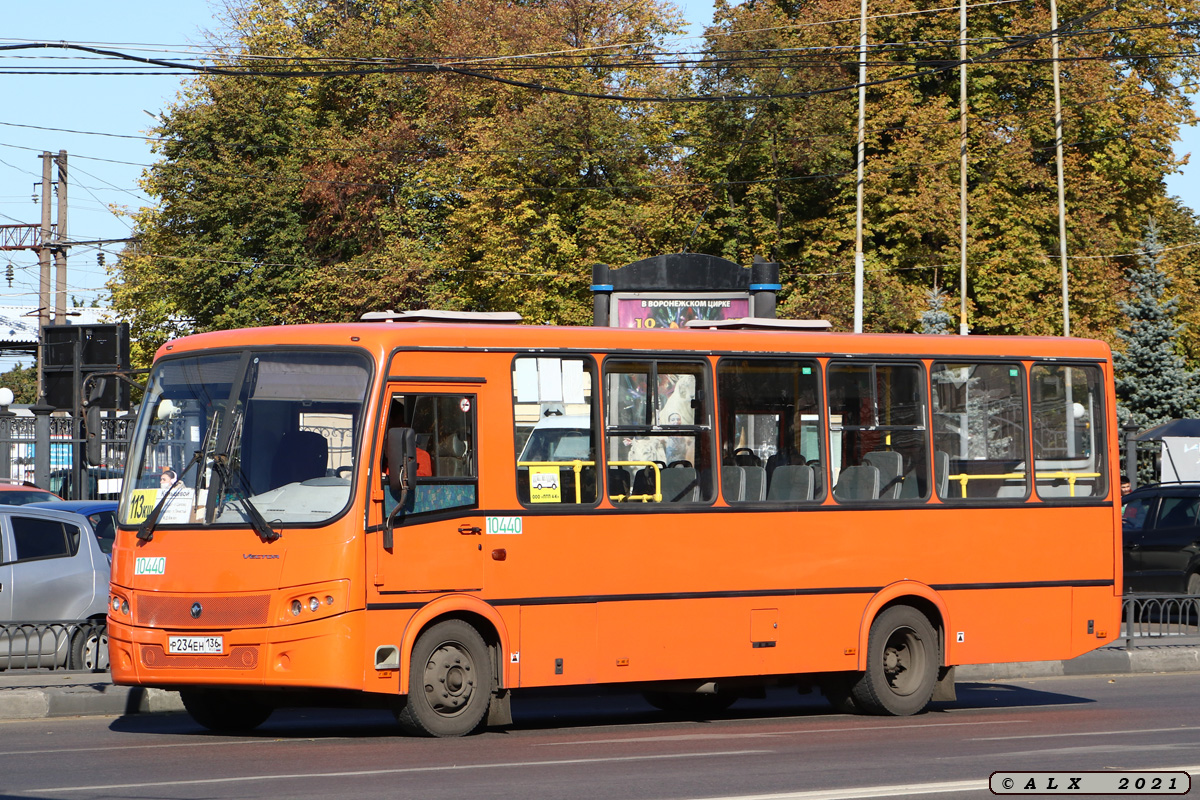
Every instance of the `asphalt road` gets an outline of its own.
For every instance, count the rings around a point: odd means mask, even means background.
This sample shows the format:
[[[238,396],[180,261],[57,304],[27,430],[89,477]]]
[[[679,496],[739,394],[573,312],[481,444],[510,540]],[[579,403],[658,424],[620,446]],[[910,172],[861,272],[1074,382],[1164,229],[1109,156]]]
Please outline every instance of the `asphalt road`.
[[[0,723],[0,798],[83,800],[90,798],[374,798],[558,800],[674,800],[678,798],[763,798],[775,800],[922,796],[986,798],[988,776],[995,771],[1200,769],[1200,673],[1174,674],[1040,678],[1002,683],[959,684],[958,702],[936,704],[929,713],[902,719],[835,714],[818,698],[781,691],[759,701],[741,701],[718,720],[694,721],[668,718],[634,695],[582,693],[515,697],[513,728],[458,740],[424,740],[401,737],[390,716],[378,712],[281,711],[251,737],[209,735],[181,714],[48,719]]]

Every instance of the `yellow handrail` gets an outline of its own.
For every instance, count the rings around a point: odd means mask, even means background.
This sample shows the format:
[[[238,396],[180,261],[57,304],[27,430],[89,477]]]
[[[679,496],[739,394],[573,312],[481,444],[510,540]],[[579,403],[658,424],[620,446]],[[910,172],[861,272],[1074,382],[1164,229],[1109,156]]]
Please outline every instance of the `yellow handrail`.
[[[651,461],[610,461],[606,463],[610,467],[617,466],[621,467],[632,466],[652,467],[654,471],[655,483],[655,492],[652,496],[648,494],[636,495],[610,495],[610,500],[617,502],[637,501],[646,502],[662,502],[661,483],[661,471],[658,463]]]
[[[973,479],[1009,480],[1026,479],[1026,473],[984,474],[971,474],[963,473],[947,476],[949,480],[959,481],[961,489],[961,498],[967,498],[967,484]],[[1075,482],[1081,478],[1095,478],[1100,477],[1102,473],[1082,473],[1062,471],[1055,472],[1034,472],[1035,480],[1043,480],[1064,479],[1068,481],[1071,498],[1075,496]]]

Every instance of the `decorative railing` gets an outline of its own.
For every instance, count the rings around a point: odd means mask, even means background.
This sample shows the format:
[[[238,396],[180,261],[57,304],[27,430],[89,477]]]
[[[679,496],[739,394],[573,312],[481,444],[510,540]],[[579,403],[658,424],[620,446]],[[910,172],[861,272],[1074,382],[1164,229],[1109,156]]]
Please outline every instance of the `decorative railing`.
[[[1200,596],[1179,594],[1163,595],[1126,594],[1123,601],[1122,622],[1122,638],[1127,648],[1168,645],[1200,645]]]
[[[78,671],[101,672],[108,670],[108,645],[105,620],[85,621],[0,622],[0,669],[62,669]]]

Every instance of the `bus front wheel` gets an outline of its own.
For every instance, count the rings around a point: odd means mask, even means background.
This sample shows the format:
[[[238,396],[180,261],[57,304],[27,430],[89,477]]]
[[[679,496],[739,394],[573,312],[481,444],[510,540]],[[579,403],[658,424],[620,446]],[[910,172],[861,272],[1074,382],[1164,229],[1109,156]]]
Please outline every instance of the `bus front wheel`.
[[[418,735],[438,737],[463,736],[474,732],[484,725],[492,694],[493,684],[487,645],[477,630],[464,620],[451,619],[436,624],[421,634],[414,645],[409,676],[409,691],[405,704],[396,714],[397,720],[406,731]]]
[[[870,628],[866,670],[853,687],[851,695],[856,707],[869,714],[901,716],[916,714],[925,708],[931,699],[936,682],[939,664],[939,649],[936,631],[925,615],[911,606],[897,605],[886,609],[876,617]]]
[[[212,731],[222,733],[243,733],[254,729],[266,721],[274,709],[256,698],[252,693],[243,691],[211,689],[180,689],[180,696],[185,709],[195,722]]]

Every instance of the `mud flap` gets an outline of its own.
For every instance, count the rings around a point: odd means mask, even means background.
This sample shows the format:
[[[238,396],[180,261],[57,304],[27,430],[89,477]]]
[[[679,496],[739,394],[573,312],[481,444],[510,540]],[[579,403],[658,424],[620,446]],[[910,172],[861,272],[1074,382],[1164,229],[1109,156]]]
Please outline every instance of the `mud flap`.
[[[931,699],[931,701],[938,702],[951,702],[956,701],[955,680],[955,666],[939,668],[938,679],[935,685]]]
[[[499,727],[512,725],[510,694],[508,690],[501,689],[494,693],[489,706],[486,724],[489,727]]]

